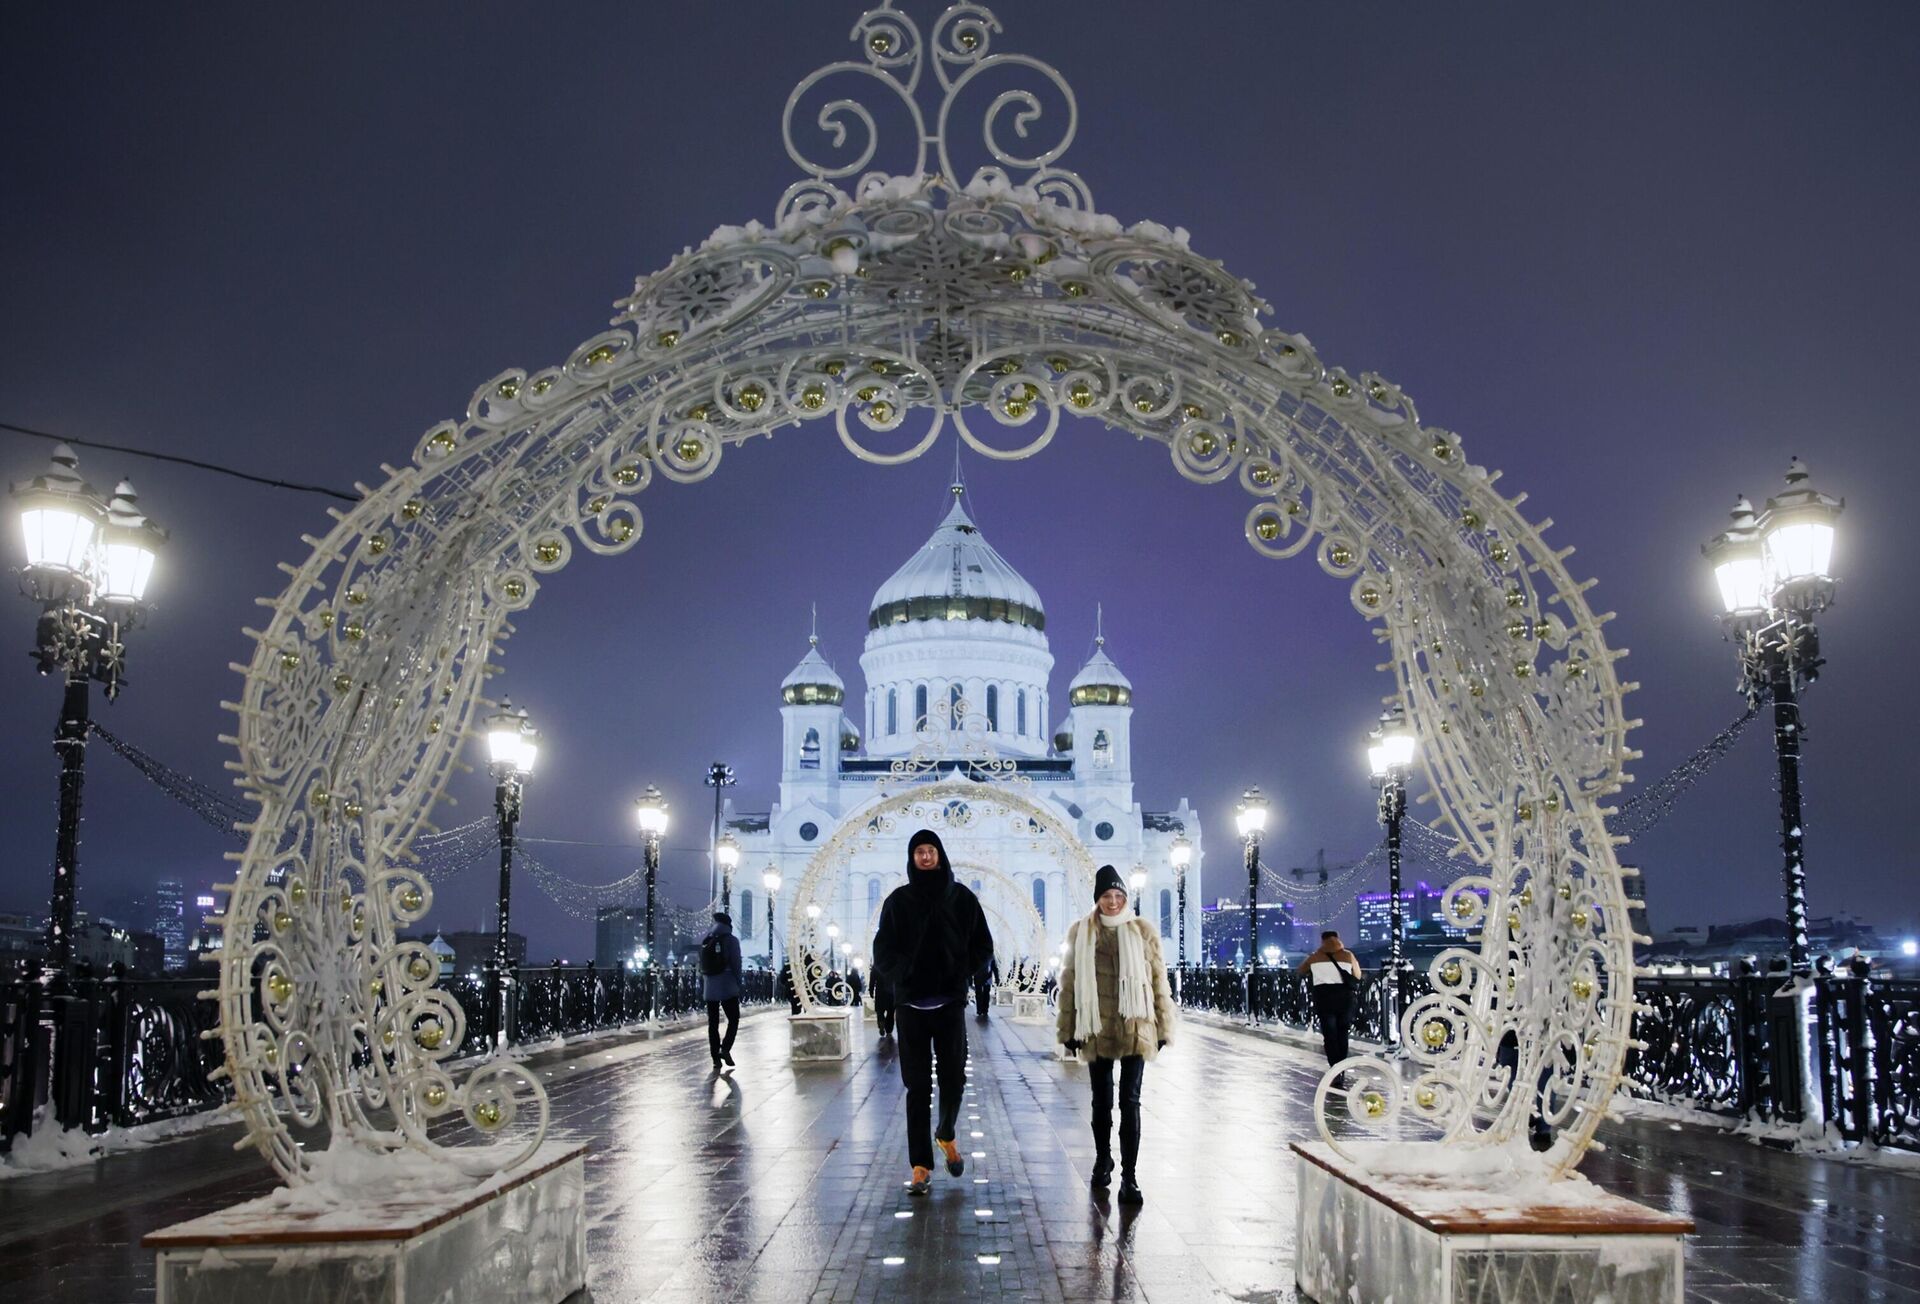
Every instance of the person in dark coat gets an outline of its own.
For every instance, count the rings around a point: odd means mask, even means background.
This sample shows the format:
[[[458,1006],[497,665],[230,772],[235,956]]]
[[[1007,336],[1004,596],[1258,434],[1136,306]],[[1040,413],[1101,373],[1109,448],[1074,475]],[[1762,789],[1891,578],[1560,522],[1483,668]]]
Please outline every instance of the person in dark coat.
[[[1323,1048],[1330,1066],[1348,1058],[1351,1020],[1352,992],[1360,977],[1360,966],[1354,954],[1343,945],[1337,930],[1323,931],[1320,948],[1306,957],[1298,967],[1298,972],[1308,976],[1312,1002],[1323,1040]],[[1316,964],[1328,967],[1316,970]]]
[[[890,1039],[893,1035],[895,1020],[895,1005],[891,986],[877,968],[870,970],[869,988],[875,1014],[878,1037]]]
[[[714,926],[701,940],[699,951],[704,997],[707,1011],[710,1051],[715,1070],[735,1065],[731,1053],[738,1029],[743,980],[741,947],[733,932],[730,914],[722,911],[713,914]],[[720,1031],[720,1017],[724,1010],[727,1028],[723,1037]]]
[[[908,883],[894,890],[884,903],[872,951],[874,972],[890,985],[896,1005],[898,1058],[905,1088],[912,1196],[929,1194],[934,1142],[939,1145],[952,1176],[965,1171],[954,1133],[964,1092],[967,1049],[965,1014],[971,983],[992,964],[992,938],[975,894],[956,881],[939,836],[924,828],[912,836],[908,850]],[[929,1142],[935,1064],[938,1068],[939,1119]]]

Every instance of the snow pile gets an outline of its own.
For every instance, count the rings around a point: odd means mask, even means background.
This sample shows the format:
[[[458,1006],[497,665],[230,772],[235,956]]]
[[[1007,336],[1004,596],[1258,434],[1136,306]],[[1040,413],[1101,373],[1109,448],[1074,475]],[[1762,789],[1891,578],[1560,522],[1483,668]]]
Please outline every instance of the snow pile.
[[[1391,1142],[1342,1143],[1355,1164],[1373,1183],[1390,1189],[1392,1196],[1419,1214],[1453,1214],[1468,1210],[1494,1216],[1546,1210],[1596,1209],[1616,1205],[1619,1200],[1576,1173],[1555,1179],[1548,1157],[1532,1150],[1524,1136],[1499,1145],[1469,1146]]]
[[[111,1127],[96,1135],[81,1129],[62,1129],[54,1126],[43,1110],[36,1115],[32,1132],[14,1137],[9,1150],[0,1157],[0,1179],[83,1166],[116,1154],[135,1150],[234,1121],[231,1107],[225,1107],[127,1128]]]

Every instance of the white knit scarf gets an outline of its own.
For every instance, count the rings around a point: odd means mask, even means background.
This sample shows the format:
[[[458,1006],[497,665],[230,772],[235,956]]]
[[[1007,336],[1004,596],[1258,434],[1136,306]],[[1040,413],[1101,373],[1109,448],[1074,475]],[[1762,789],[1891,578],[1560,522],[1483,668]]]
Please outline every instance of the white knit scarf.
[[[1147,967],[1144,941],[1137,920],[1129,918],[1114,926],[1118,934],[1118,976],[1117,1011],[1122,1020],[1151,1020],[1154,1016],[1152,977]],[[1073,936],[1073,954],[1075,993],[1075,1040],[1088,1043],[1102,1031],[1095,953],[1098,931],[1103,925],[1098,909],[1076,925]]]

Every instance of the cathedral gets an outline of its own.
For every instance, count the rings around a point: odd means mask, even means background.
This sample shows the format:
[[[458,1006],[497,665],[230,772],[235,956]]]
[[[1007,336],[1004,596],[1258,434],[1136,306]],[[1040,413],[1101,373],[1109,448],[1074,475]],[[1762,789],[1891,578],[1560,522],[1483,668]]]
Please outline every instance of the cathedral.
[[[848,818],[861,818],[885,795],[901,791],[903,762],[924,774],[1018,776],[1018,790],[1072,830],[1095,864],[1112,863],[1126,878],[1144,870],[1138,909],[1161,933],[1167,962],[1177,961],[1179,895],[1173,862],[1177,837],[1190,849],[1186,891],[1188,958],[1199,959],[1199,890],[1203,845],[1199,817],[1184,798],[1171,810],[1147,810],[1135,798],[1132,769],[1133,686],[1105,650],[1104,637],[1067,685],[1064,718],[1049,732],[1054,661],[1047,638],[1045,609],[1037,591],[988,543],[967,512],[964,486],[955,484],[950,508],[931,536],[873,595],[860,665],[865,692],[857,704],[814,640],[780,688],[781,758],[778,803],[764,814],[727,810],[725,824],[742,849],[731,904],[746,954],[766,954],[767,901],[762,873],[775,868],[784,886],[774,898],[778,944],[785,953],[789,905],[812,860]],[[1003,820],[976,830],[940,828],[957,876],[979,894],[1003,961],[1029,957],[1035,915],[1045,930],[1047,956],[1056,953],[1071,922],[1093,908],[1086,889],[1075,889],[1056,849],[1010,835]],[[847,854],[815,899],[862,959],[886,894],[905,881],[906,829]]]

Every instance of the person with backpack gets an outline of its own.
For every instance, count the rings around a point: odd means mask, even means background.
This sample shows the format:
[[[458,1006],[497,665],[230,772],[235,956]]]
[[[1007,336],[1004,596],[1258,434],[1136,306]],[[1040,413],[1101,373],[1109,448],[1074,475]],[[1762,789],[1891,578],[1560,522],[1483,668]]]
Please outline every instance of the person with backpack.
[[[1357,958],[1343,944],[1336,929],[1322,931],[1320,948],[1306,957],[1296,971],[1309,978],[1311,1002],[1322,1034],[1324,1052],[1330,1066],[1348,1058],[1353,994],[1358,985],[1361,971]]]
[[[892,891],[883,905],[872,951],[872,970],[888,984],[896,1005],[898,1058],[905,1089],[912,1197],[929,1195],[934,1143],[940,1146],[950,1175],[962,1176],[965,1165],[955,1137],[964,1088],[967,1047],[965,1012],[974,976],[986,972],[993,959],[992,940],[982,908],[972,892],[956,880],[938,835],[923,828],[909,840],[907,884]],[[937,1063],[940,1119],[933,1125],[932,1098]]]
[[[715,1072],[734,1065],[731,1050],[738,1030],[743,979],[741,947],[733,932],[730,914],[721,911],[713,913],[714,927],[701,939],[698,955],[707,1012],[710,1050]],[[723,1010],[728,1021],[723,1038],[719,1026]]]

